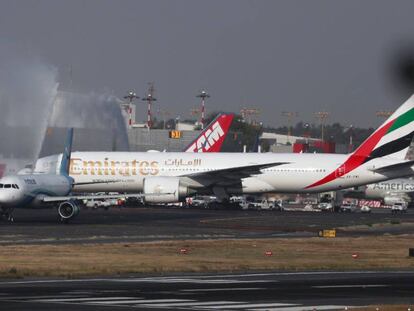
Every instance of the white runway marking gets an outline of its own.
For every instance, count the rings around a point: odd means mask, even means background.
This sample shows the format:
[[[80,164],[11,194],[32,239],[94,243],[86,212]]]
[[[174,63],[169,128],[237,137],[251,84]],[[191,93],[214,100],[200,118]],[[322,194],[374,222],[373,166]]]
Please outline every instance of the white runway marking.
[[[140,306],[162,307],[167,307],[171,308],[176,307],[200,307],[205,306],[218,305],[222,306],[226,309],[226,305],[233,305],[236,303],[244,303],[244,302],[224,301],[220,301],[204,302],[197,301],[193,302],[189,302],[171,303],[162,303],[144,304],[140,304]]]
[[[130,279],[116,280],[119,282],[142,282],[165,283],[182,283],[205,284],[238,284],[259,283],[264,283],[275,282],[272,280],[240,280],[222,279],[218,278],[214,279],[194,278],[161,278],[155,277],[157,278],[134,279]]]
[[[345,306],[329,305],[322,305],[320,306],[300,306],[292,307],[272,308],[261,308],[247,309],[250,311],[309,311],[318,310],[316,311],[325,310],[341,310],[345,309]]]
[[[139,305],[143,304],[164,303],[186,302],[194,302],[194,300],[188,299],[141,299],[137,300],[128,300],[114,301],[110,301],[88,302],[88,304],[110,305],[133,304],[139,304]]]
[[[112,300],[110,301],[116,300],[118,301],[136,299],[141,299],[137,297],[80,297],[82,298],[76,297],[78,298],[63,298],[43,299],[36,299],[32,301],[39,302],[72,302],[74,303],[79,302],[83,302],[87,301],[88,302],[95,301],[99,301]]]
[[[384,275],[391,274],[407,274],[411,275],[414,273],[411,271],[407,271],[402,270],[398,271],[349,271],[341,272],[335,271],[313,272],[291,272],[269,273],[260,273],[256,274],[252,273],[246,274],[227,274],[221,275],[199,276],[194,276],[193,279],[202,279],[206,280],[211,279],[216,279],[233,278],[244,277],[283,276],[317,275],[344,275],[359,274],[368,275],[375,274],[379,273]],[[157,278],[137,278],[129,279],[121,278],[123,279],[109,278],[93,278],[89,279],[79,279],[61,280],[57,279],[53,280],[39,280],[17,281],[10,281],[0,282],[0,285],[27,284],[56,283],[77,283],[100,282],[136,282],[147,281],[151,279],[155,279]],[[180,279],[179,277],[169,277],[163,278],[161,277],[157,279]],[[276,282],[273,279],[272,282]]]
[[[260,290],[264,290],[267,288],[257,287],[253,287],[251,288],[218,288],[200,289],[185,289],[180,291],[183,292],[202,292],[227,291],[241,291]]]
[[[239,304],[221,306],[223,305],[200,307],[200,309],[239,309],[260,308],[260,307],[264,308],[271,307],[277,307],[294,306],[298,306],[298,304],[280,303],[252,303],[248,304],[238,303]]]
[[[334,285],[316,286],[312,286],[312,288],[318,288],[322,289],[329,288],[375,288],[384,287],[388,287],[388,285],[378,284],[374,284],[372,285]]]
[[[7,299],[33,299],[37,300],[50,298],[51,299],[61,298],[63,299],[67,298],[69,299],[70,297],[83,298],[87,296],[85,295],[71,295],[63,294],[61,295],[39,295],[21,296],[8,296],[3,298]]]

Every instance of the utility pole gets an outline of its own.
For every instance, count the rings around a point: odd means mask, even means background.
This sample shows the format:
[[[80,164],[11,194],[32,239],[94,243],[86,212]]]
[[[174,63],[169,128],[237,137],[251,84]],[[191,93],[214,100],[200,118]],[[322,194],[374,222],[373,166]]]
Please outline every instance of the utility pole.
[[[330,113],[326,111],[318,111],[320,112],[315,112],[315,116],[319,119],[321,126],[321,140],[324,141],[324,128],[326,119],[328,118]]]
[[[145,98],[142,98],[143,101],[148,103],[147,116],[147,126],[149,130],[152,126],[152,122],[151,107],[152,105],[157,99],[153,97],[155,89],[154,88],[154,83],[149,83],[149,87],[147,95]]]
[[[206,98],[208,98],[211,96],[204,90],[202,90],[201,93],[196,96],[197,98],[201,98],[201,128],[204,129],[205,115],[205,104]]]
[[[130,100],[129,101],[128,105],[127,103],[128,122],[128,126],[131,127],[132,125],[132,101],[135,99],[139,99],[139,98],[133,90],[129,91],[128,95],[127,95],[122,98]]]
[[[288,128],[287,141],[290,142],[290,138],[292,135],[292,123],[294,118],[298,116],[298,114],[297,112],[283,111],[281,115],[288,118]]]

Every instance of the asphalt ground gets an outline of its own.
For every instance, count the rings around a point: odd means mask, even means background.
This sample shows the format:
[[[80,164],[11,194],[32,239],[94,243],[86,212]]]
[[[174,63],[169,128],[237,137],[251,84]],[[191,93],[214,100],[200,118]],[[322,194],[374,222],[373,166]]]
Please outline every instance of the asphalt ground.
[[[202,275],[188,274],[161,276],[136,276],[117,278],[103,278],[64,280],[41,279],[0,281],[0,310],[164,310],[265,310],[288,311],[313,310],[342,310],[346,307],[385,304],[414,304],[414,271],[379,272],[369,271],[347,272],[312,272],[292,273],[267,271],[262,273],[218,274],[206,274]],[[282,212],[268,211],[217,210],[163,207],[149,208],[120,208],[84,210],[69,224],[60,223],[55,210],[16,210],[14,214],[15,223],[0,222],[0,245],[27,244],[95,243],[195,239],[299,237],[315,237],[320,229],[338,228],[338,236],[355,236],[414,233],[414,209],[405,214],[392,214],[390,210],[374,210],[372,214],[350,213],[331,213],[288,211]],[[373,225],[378,223],[386,224],[382,226]]]
[[[372,214],[352,213],[332,213],[289,211],[280,212],[270,211],[218,210],[163,207],[144,208],[112,208],[108,210],[101,209],[93,210],[82,210],[80,214],[68,224],[63,224],[59,221],[56,211],[52,209],[29,210],[25,209],[15,210],[14,215],[15,223],[0,222],[0,245],[20,244],[91,243],[146,241],[187,239],[238,238],[306,237],[316,236],[319,230],[337,228],[337,236],[351,236],[391,234],[414,234],[414,210],[410,210],[405,214],[392,214],[390,210],[374,210]],[[374,226],[378,223],[386,224],[384,226]]]
[[[359,271],[357,272],[304,272],[298,273],[278,272],[223,274],[153,276],[70,280],[32,280],[4,281],[0,282],[0,310],[17,310],[251,310],[264,311],[343,310],[347,307],[396,304],[409,306],[414,304],[414,272],[400,271],[391,272]]]

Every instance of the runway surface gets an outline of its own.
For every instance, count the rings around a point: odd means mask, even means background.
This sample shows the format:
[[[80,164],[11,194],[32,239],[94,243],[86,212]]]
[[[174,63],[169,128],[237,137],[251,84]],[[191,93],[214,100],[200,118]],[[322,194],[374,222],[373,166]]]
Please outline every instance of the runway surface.
[[[414,304],[414,272],[397,271],[393,272],[353,272],[255,273],[200,275],[187,275],[155,276],[103,279],[11,281],[0,282],[0,310],[146,310],[253,310],[262,311],[266,310],[283,311],[318,310],[342,310],[346,307],[385,304]]]
[[[14,214],[15,223],[0,222],[0,245],[18,244],[65,243],[97,243],[134,241],[174,240],[178,239],[231,238],[303,237],[316,236],[319,230],[323,229],[338,228],[338,236],[356,236],[365,235],[414,233],[414,211],[410,210],[407,214],[400,214],[394,215],[388,210],[376,211],[372,214],[350,213],[287,212],[265,211],[218,210],[167,208],[112,208],[107,211],[102,209],[94,210],[84,210],[69,224],[61,224],[58,220],[55,210],[16,210]],[[387,226],[377,227],[371,225],[377,223],[387,224]],[[341,229],[350,225],[352,229]]]

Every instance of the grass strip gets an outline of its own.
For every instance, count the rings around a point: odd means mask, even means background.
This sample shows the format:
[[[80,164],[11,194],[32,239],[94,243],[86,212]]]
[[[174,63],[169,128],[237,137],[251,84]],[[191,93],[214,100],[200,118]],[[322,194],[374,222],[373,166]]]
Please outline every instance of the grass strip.
[[[350,237],[325,239],[321,238],[300,238],[197,240],[92,244],[28,245],[2,246],[0,254],[0,278],[40,277],[59,277],[104,276],[145,273],[194,272],[264,270],[348,270],[371,269],[414,269],[414,257],[408,257],[408,248],[414,247],[414,235],[401,235],[400,236]],[[185,255],[180,252],[183,247],[188,251]],[[264,253],[271,250],[271,257]],[[357,259],[353,258],[351,254],[358,254]]]

